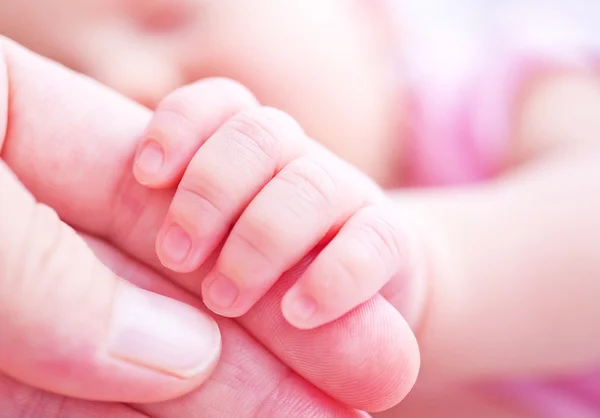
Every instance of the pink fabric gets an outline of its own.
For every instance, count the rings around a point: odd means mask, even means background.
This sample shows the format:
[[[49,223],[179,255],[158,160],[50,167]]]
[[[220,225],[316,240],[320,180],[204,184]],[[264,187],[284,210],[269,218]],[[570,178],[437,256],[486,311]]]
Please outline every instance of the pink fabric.
[[[523,380],[504,383],[498,387],[500,391],[511,396],[517,401],[534,412],[537,416],[545,418],[595,418],[600,417],[600,372],[591,372],[586,375],[575,376],[569,378],[528,381]]]
[[[470,83],[462,85],[458,95],[453,97],[444,97],[433,89],[424,89],[414,93],[411,119],[414,123],[408,143],[411,162],[410,181],[415,187],[450,186],[483,181],[492,177],[499,172],[507,149],[513,117],[511,113],[525,84],[540,71],[571,69],[575,71],[590,69],[591,61],[570,62],[566,60],[549,61],[542,59],[507,57],[503,65],[469,77]],[[502,391],[511,394],[515,400],[536,411],[537,416],[547,418],[600,418],[600,372],[585,375],[560,379],[505,382],[499,385]]]
[[[511,140],[511,129],[515,124],[515,110],[519,105],[520,95],[531,80],[542,72],[555,71],[584,72],[593,67],[600,68],[600,61],[593,55],[579,57],[575,59],[568,57],[532,57],[498,51],[494,63],[471,69],[472,73],[458,83],[455,90],[448,90],[435,85],[417,88],[411,92],[410,123],[406,141],[409,164],[409,183],[414,186],[449,186],[482,181],[493,177],[501,171]]]
[[[498,86],[503,83],[475,83],[459,86],[460,92],[451,95],[443,91],[436,91],[436,85],[413,93],[409,112],[410,126],[406,142],[409,171],[408,175],[410,184],[417,187],[440,186],[448,186],[481,181],[494,176],[499,170],[507,146],[509,110],[514,96],[508,93],[508,85],[504,84],[505,90],[499,90]]]
[[[411,186],[451,186],[483,181],[499,173],[508,150],[515,110],[521,93],[531,78],[549,70],[588,71],[600,67],[600,7],[598,0],[511,1],[495,2],[470,1],[451,2],[453,7],[443,11],[444,3],[431,0],[390,0],[406,25],[405,38],[399,47],[401,59],[399,69],[410,96],[406,149],[409,167],[408,179]],[[498,388],[534,410],[542,418],[587,418],[600,417],[600,363],[597,370],[566,377],[498,382]],[[503,12],[513,6],[512,14],[522,19],[504,19]],[[547,37],[545,43],[536,38],[539,33]],[[521,6],[528,10],[514,12]],[[454,47],[456,54],[448,53]]]

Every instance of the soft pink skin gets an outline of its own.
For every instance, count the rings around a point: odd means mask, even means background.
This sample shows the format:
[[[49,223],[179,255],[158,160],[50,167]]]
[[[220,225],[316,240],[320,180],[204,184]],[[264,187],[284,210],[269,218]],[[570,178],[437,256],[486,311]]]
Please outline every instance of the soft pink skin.
[[[137,179],[143,184],[156,187],[168,185],[181,178],[166,220],[158,234],[157,251],[162,263],[173,271],[190,272],[201,267],[224,240],[216,265],[203,284],[203,298],[208,307],[219,314],[235,318],[244,314],[274,285],[278,278],[319,246],[325,247],[283,299],[283,313],[290,323],[300,328],[311,329],[335,320],[373,297],[401,268],[413,264],[402,260],[410,257],[394,211],[384,205],[383,191],[365,176],[308,138],[291,117],[273,109],[260,107],[243,87],[225,80],[207,80],[181,89],[168,96],[158,107],[146,132],[134,168]],[[156,156],[147,157],[147,145]],[[403,272],[405,279],[410,280],[410,272]],[[232,116],[236,107],[241,111]]]
[[[181,398],[158,404],[141,405],[137,404],[94,402],[54,394],[25,385],[6,376],[0,375],[0,411],[7,416],[32,415],[41,418],[60,418],[101,417],[132,418],[221,417],[226,418],[234,415],[243,417],[274,416],[291,416],[360,418],[366,415],[340,404],[310,385],[266,351],[260,348],[240,326],[228,320],[221,320],[219,325],[224,335],[224,354],[216,370],[202,387]],[[199,301],[139,263],[122,254],[111,245],[90,237],[85,237],[89,244],[103,261],[124,278],[140,286],[178,299],[200,307]],[[157,389],[165,390],[164,386]]]
[[[173,274],[161,266],[154,249],[156,236],[173,196],[174,190],[151,191],[137,183],[130,172],[138,138],[151,118],[146,110],[89,81],[48,63],[11,44],[4,44],[10,83],[10,106],[1,113],[9,127],[2,151],[2,158],[37,199],[55,209],[63,220],[75,228],[108,242],[107,256],[114,269],[126,268],[123,275],[148,288],[163,291],[184,298],[182,291],[166,285],[141,265],[146,265],[164,274],[194,294],[199,295],[203,277],[211,267],[211,262],[194,274]],[[229,411],[255,416],[279,414],[296,417],[301,409],[310,416],[357,416],[357,412],[342,406],[341,402],[364,410],[382,410],[400,401],[414,383],[418,367],[418,351],[413,334],[395,309],[381,298],[376,298],[341,320],[314,331],[299,332],[287,324],[280,312],[280,299],[297,274],[288,275],[252,310],[237,321],[219,320],[223,341],[223,353],[219,365],[209,381],[190,395],[173,403],[144,408],[146,414],[154,416],[190,416],[194,411],[200,415],[227,416]],[[6,411],[10,406],[20,411],[31,411],[31,390],[14,381],[4,380]],[[69,408],[77,406],[91,412],[108,406],[65,400],[61,416],[69,416]],[[126,262],[119,256],[119,250],[134,258]],[[50,406],[37,416],[52,416]],[[188,295],[186,300],[198,305],[198,299]],[[189,390],[194,382],[186,381],[183,385]],[[61,401],[50,396],[50,404]],[[16,394],[24,392],[26,400]],[[124,417],[130,410],[122,409]],[[7,97],[5,89],[0,97]]]
[[[23,45],[86,74],[135,100],[152,107],[177,87],[203,78],[218,76],[234,79],[249,88],[264,105],[272,106],[291,114],[309,134],[380,182],[397,184],[396,156],[389,153],[389,147],[397,142],[398,90],[392,83],[391,44],[386,18],[390,15],[377,10],[378,0],[248,0],[67,0],[0,0],[0,31]],[[361,87],[348,89],[348,85]]]

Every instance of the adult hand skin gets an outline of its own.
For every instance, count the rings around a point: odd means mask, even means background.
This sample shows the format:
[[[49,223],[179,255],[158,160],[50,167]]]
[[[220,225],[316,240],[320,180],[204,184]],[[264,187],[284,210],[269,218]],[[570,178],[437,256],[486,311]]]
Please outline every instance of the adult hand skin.
[[[0,374],[0,410],[14,417],[34,410],[37,417],[115,416],[120,417],[269,416],[348,417],[363,416],[356,409],[373,411],[387,409],[401,400],[413,385],[420,362],[414,336],[398,312],[380,296],[335,323],[305,333],[289,326],[280,313],[280,298],[300,271],[292,272],[253,309],[239,320],[217,319],[223,348],[217,367],[207,381],[220,349],[219,334],[200,304],[201,282],[210,265],[193,274],[173,274],[162,267],[153,249],[156,235],[174,191],[151,191],[138,184],[131,173],[137,137],[142,133],[151,115],[146,109],[88,80],[40,58],[7,41],[2,41],[0,72]],[[139,402],[155,402],[188,392],[187,396],[164,403],[139,406]],[[94,400],[116,401],[108,405]]]

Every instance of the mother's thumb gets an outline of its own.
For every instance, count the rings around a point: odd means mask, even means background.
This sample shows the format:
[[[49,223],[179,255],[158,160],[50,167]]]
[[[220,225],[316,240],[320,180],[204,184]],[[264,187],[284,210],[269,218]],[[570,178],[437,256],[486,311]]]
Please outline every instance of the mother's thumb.
[[[183,303],[134,287],[115,276],[98,261],[82,239],[49,208],[36,202],[17,180],[7,166],[0,160],[0,372],[30,385],[60,394],[90,399],[129,402],[152,402],[170,398],[189,391],[207,378],[217,360],[220,349],[220,336],[215,322],[205,314]]]

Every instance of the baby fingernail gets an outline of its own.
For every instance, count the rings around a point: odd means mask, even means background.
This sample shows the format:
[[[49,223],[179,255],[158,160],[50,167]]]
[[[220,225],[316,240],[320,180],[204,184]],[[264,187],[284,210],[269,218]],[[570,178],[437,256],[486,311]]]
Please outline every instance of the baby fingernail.
[[[206,371],[214,364],[220,351],[220,335],[217,326],[211,318],[192,307],[172,299],[128,285],[122,285],[118,290],[115,298],[113,315],[109,330],[108,353],[114,357],[144,367],[183,378],[187,378]]]
[[[164,236],[160,244],[161,252],[161,261],[166,262],[167,267],[179,266],[187,259],[192,247],[192,240],[189,234],[180,226],[176,224],[172,224]]]
[[[289,321],[295,324],[297,320],[304,322],[309,321],[315,314],[318,308],[317,302],[312,297],[304,295],[297,295],[285,300],[283,309],[284,314]]]
[[[136,166],[144,175],[151,176],[155,176],[159,174],[165,161],[165,155],[161,146],[154,141],[147,141],[140,150],[136,159]]]
[[[236,284],[232,280],[221,274],[219,274],[208,286],[206,290],[205,299],[209,301],[209,307],[220,309],[230,309],[239,297],[239,290]]]

